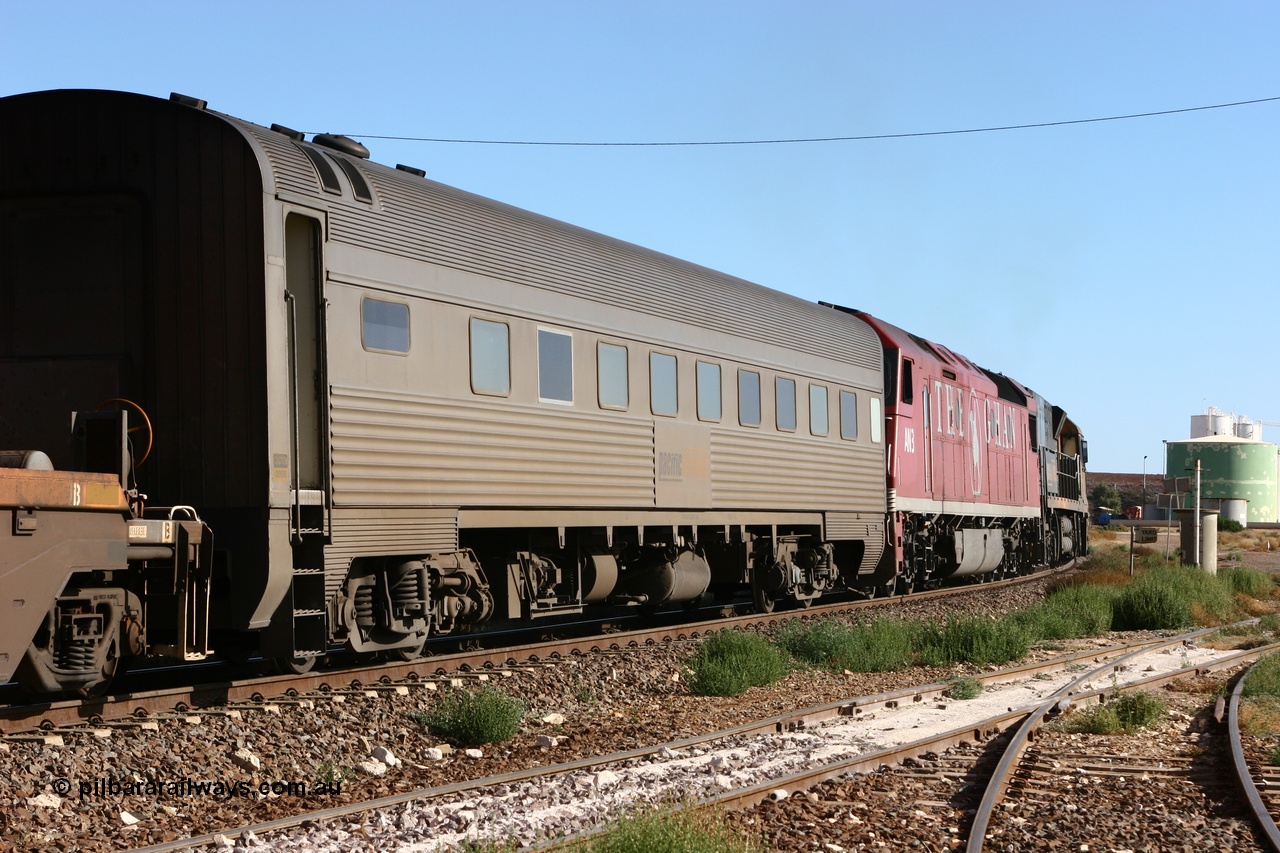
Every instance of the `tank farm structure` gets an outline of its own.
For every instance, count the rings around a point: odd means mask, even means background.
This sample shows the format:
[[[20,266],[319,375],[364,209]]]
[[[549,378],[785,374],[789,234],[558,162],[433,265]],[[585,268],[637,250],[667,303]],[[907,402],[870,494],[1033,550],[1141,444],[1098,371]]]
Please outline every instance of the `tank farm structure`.
[[[419,168],[375,164],[358,141],[238,120],[189,97],[67,90],[0,98],[0,449],[0,608],[0,678],[39,693],[95,693],[132,660],[263,655],[300,672],[335,650],[414,659],[433,637],[639,610],[677,610],[711,601],[800,606],[824,596],[905,594],[950,580],[1007,576],[1084,553],[1086,445],[1075,422],[1024,384],[864,312],[817,304],[428,180]]]

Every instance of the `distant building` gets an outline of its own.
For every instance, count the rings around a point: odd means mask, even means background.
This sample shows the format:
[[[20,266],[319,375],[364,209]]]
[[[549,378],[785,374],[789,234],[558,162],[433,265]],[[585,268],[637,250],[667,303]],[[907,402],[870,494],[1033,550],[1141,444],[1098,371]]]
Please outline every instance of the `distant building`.
[[[1204,413],[1191,418],[1191,439],[1166,442],[1166,471],[1168,477],[1193,477],[1197,459],[1201,466],[1201,508],[1218,509],[1223,517],[1244,524],[1280,521],[1280,453],[1276,444],[1261,441],[1261,423],[1211,408]],[[1186,492],[1183,506],[1194,507],[1194,493]]]

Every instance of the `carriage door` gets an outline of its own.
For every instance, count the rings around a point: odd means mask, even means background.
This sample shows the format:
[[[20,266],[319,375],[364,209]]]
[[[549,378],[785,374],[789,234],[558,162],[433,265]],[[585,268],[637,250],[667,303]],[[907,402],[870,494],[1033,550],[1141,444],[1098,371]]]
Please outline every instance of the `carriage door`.
[[[290,415],[293,467],[291,484],[292,534],[296,544],[308,536],[327,535],[329,530],[327,476],[328,470],[327,387],[323,282],[319,220],[297,214],[289,214],[286,219],[286,297],[288,319]]]

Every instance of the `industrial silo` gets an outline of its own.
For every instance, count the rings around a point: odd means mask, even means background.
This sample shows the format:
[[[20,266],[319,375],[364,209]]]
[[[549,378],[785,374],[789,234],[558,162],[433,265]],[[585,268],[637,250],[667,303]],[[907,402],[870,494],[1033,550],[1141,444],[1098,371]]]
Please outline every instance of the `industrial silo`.
[[[1211,435],[1167,443],[1166,471],[1169,477],[1191,477],[1193,488],[1196,460],[1201,463],[1201,508],[1222,510],[1224,517],[1243,521],[1242,515],[1250,523],[1275,522],[1280,517],[1277,444],[1236,438],[1230,431],[1225,434]],[[1187,493],[1183,505],[1188,508],[1194,508],[1194,494]]]

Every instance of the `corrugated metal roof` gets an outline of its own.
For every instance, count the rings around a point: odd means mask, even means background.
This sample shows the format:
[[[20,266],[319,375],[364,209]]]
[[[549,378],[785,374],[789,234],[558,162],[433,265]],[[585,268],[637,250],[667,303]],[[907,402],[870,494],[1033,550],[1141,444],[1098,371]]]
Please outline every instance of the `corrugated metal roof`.
[[[369,180],[375,195],[373,205],[325,194],[309,161],[290,139],[254,124],[227,117],[262,144],[279,190],[314,196],[329,209],[329,239],[395,255],[633,310],[761,342],[782,343],[795,350],[876,370],[881,368],[881,347],[873,330],[859,319],[741,279],[369,161],[349,159]],[[336,160],[345,155],[325,151]]]

